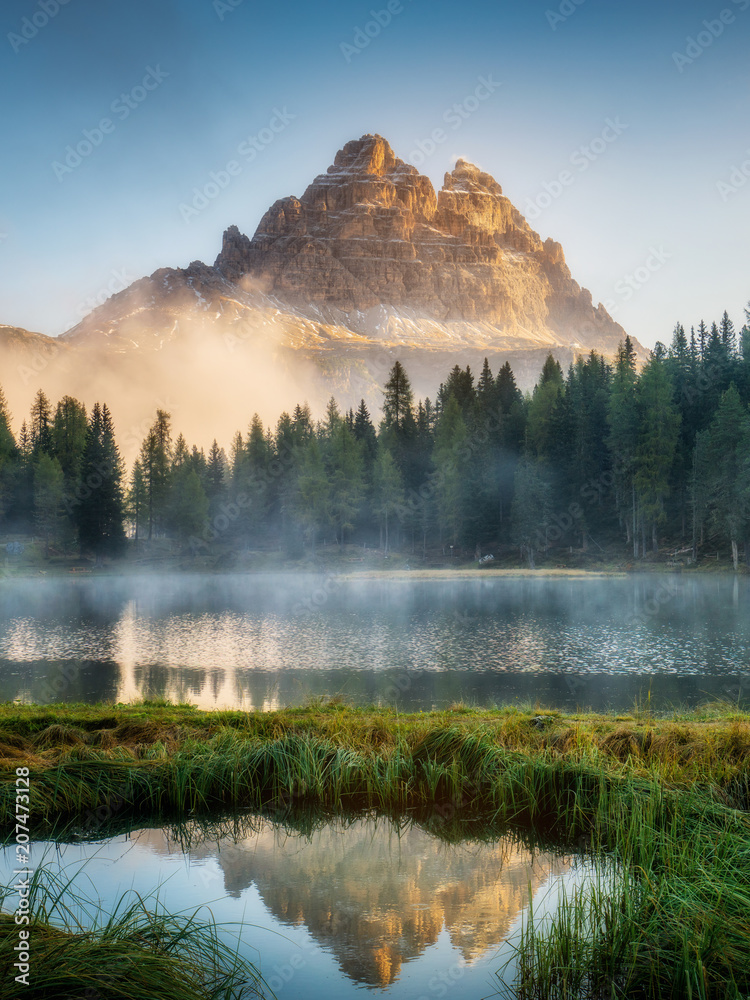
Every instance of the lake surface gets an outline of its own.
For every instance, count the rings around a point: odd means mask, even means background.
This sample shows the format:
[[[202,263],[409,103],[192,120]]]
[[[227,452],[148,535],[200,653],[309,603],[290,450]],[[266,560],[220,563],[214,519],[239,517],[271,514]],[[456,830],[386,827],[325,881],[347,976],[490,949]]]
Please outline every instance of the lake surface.
[[[549,707],[630,710],[637,698],[657,708],[695,704],[716,697],[745,704],[750,694],[750,589],[746,579],[668,575],[616,578],[499,578],[490,573],[470,579],[358,579],[320,575],[193,575],[7,580],[0,584],[0,699],[47,703],[55,701],[131,701],[143,698],[169,698],[203,707],[271,708],[304,703],[313,697],[338,695],[356,704],[384,703],[410,710],[441,708],[460,701],[484,706],[530,700]]]
[[[153,910],[156,901],[171,914],[190,914],[205,904],[244,957],[254,962],[280,1000],[347,1000],[368,991],[387,998],[435,998],[450,995],[477,1000],[495,995],[500,985],[496,974],[508,961],[531,896],[536,916],[553,911],[562,885],[569,890],[591,877],[590,863],[553,853],[531,852],[511,837],[487,843],[447,844],[419,828],[372,817],[328,824],[310,835],[289,830],[267,819],[250,816],[214,825],[211,831],[192,823],[178,830],[146,828],[96,843],[33,843],[31,868],[47,864],[74,889],[108,914],[121,894],[136,890]],[[9,884],[16,864],[13,847],[0,851],[0,879]],[[516,974],[512,963],[504,974],[509,984]]]

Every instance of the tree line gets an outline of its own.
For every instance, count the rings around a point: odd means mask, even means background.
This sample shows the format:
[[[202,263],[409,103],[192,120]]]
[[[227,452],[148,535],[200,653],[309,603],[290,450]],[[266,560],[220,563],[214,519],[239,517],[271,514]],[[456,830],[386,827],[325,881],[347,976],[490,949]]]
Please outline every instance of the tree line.
[[[376,426],[365,402],[343,413],[332,397],[322,419],[315,421],[305,403],[282,415],[273,429],[254,416],[246,432],[237,432],[227,452],[214,440],[207,454],[173,430],[169,413],[159,409],[130,471],[124,467],[108,405],[97,403],[89,415],[81,402],[66,395],[54,408],[40,389],[17,439],[0,389],[0,528],[6,536],[33,532],[42,538],[46,553],[79,549],[98,558],[122,555],[128,547],[167,538],[198,555],[233,548],[274,549],[296,558],[324,543],[422,553],[439,550],[479,556],[515,547],[532,567],[540,556],[562,546],[585,549],[619,546],[636,560],[665,546],[697,555],[707,544],[747,560],[750,525],[750,310],[739,334],[725,311],[719,323],[675,327],[669,347],[658,342],[640,371],[629,337],[621,344],[613,364],[595,352],[575,360],[565,372],[550,354],[532,392],[523,395],[507,362],[494,375],[486,360],[479,376],[456,364],[432,399],[415,400],[406,369],[396,360],[384,387],[382,418]]]

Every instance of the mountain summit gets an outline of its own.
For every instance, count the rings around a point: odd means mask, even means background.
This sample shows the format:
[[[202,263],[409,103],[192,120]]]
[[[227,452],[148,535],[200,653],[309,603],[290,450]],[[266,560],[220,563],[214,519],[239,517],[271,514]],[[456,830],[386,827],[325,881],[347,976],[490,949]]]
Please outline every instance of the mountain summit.
[[[611,354],[625,334],[601,306],[594,308],[591,294],[572,279],[559,244],[549,239],[543,243],[490,175],[460,158],[437,194],[428,178],[396,157],[387,141],[379,135],[366,135],[345,145],[326,174],[318,175],[300,198],[288,197],[273,203],[250,240],[233,225],[225,232],[222,249],[213,266],[232,282],[247,274],[263,281],[266,292],[304,309],[312,304],[345,313],[404,308],[437,322],[490,324],[496,329],[487,338],[488,349],[510,339],[541,345],[599,349]]]

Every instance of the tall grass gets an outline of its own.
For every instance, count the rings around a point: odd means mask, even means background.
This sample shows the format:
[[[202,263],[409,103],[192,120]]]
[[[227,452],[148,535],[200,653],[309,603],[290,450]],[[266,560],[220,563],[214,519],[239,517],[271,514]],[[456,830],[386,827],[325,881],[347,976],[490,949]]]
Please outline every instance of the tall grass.
[[[55,732],[64,746],[50,747],[49,728],[66,724],[65,718],[29,720],[23,733],[10,727],[8,736],[32,742],[31,807],[37,837],[74,821],[81,836],[96,835],[112,820],[206,816],[237,807],[273,811],[278,818],[313,811],[327,815],[359,810],[415,816],[432,831],[454,839],[478,827],[523,829],[602,859],[602,878],[565,898],[553,918],[527,922],[519,943],[517,995],[523,1000],[694,997],[703,1000],[731,1000],[750,995],[750,822],[750,729],[747,718],[730,714],[641,725],[625,720],[567,719],[551,714],[536,718],[510,710],[493,717],[473,712],[405,720],[390,713],[361,713],[333,709],[258,718],[231,712],[194,723],[174,709],[158,726],[151,718],[119,720],[109,736],[79,726]],[[0,815],[11,816],[12,784],[0,785]],[[6,740],[8,754],[25,752]]]
[[[517,947],[518,980],[513,994],[521,1000],[630,998],[736,1000],[750,996],[750,822],[747,816],[722,806],[709,805],[695,794],[683,793],[666,814],[654,795],[629,799],[629,815],[600,816],[597,826],[599,878],[563,898],[555,912],[536,922],[532,908]]]
[[[111,913],[105,915],[72,886],[72,879],[64,879],[49,867],[36,868],[31,884],[30,963],[30,986],[15,983],[18,930],[12,915],[0,914],[0,1000],[16,1000],[21,996],[34,1000],[223,1000],[268,996],[258,972],[225,942],[214,920],[198,918],[198,913],[182,917],[170,915],[132,892],[120,898]],[[1,905],[11,893],[7,889],[0,898]]]

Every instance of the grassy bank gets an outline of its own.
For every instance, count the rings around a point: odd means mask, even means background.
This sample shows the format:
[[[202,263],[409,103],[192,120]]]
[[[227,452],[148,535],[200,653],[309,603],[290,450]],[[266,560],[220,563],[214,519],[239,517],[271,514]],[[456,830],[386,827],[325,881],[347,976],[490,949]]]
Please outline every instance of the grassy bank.
[[[256,969],[242,960],[223,940],[217,924],[194,914],[182,917],[172,915],[131,892],[121,898],[111,913],[103,916],[98,906],[78,893],[46,867],[35,872],[30,887],[31,924],[23,928],[29,948],[27,984],[16,982],[20,930],[11,915],[0,913],[0,1000],[16,1000],[20,995],[35,1000],[235,1000],[270,995]],[[0,902],[8,901],[14,906],[12,891],[6,888],[0,895]]]
[[[480,712],[459,706],[448,712],[402,715],[392,710],[325,705],[271,713],[199,712],[186,706],[145,704],[132,706],[0,706],[0,757],[5,777],[1,787],[3,826],[11,832],[14,767],[30,767],[32,831],[38,838],[73,822],[78,836],[100,836],[114,820],[205,815],[232,808],[271,809],[283,816],[303,808],[331,813],[363,809],[414,816],[436,832],[452,838],[471,825],[525,829],[604,859],[616,876],[591,893],[568,900],[552,923],[529,924],[520,948],[520,997],[741,997],[750,991],[750,717],[724,705],[658,719],[643,711],[627,716],[576,715],[513,709]]]
[[[495,808],[482,766],[491,757],[503,774],[534,767],[565,774],[593,772],[611,782],[657,782],[673,791],[700,788],[705,798],[742,809],[748,807],[750,764],[750,716],[727,704],[658,717],[643,708],[627,715],[574,714],[514,708],[486,710],[457,705],[446,711],[404,714],[389,708],[352,708],[335,702],[273,712],[209,711],[167,704],[41,706],[0,704],[0,764],[5,772],[0,801],[11,792],[13,767],[23,765],[31,768],[35,828],[40,836],[63,819],[82,818],[91,810],[111,802],[115,788],[123,810],[146,816],[238,806],[259,806],[273,796],[333,808],[346,804],[395,809],[431,806],[448,792],[483,813]],[[482,784],[481,795],[469,796],[476,784]],[[9,812],[4,809],[2,822],[7,830]]]

